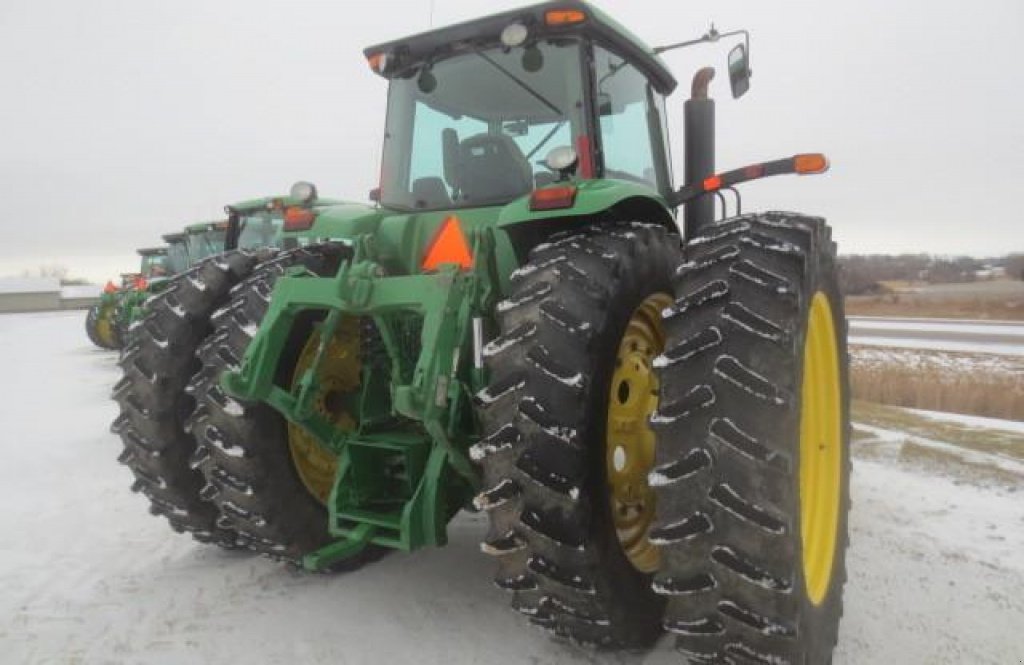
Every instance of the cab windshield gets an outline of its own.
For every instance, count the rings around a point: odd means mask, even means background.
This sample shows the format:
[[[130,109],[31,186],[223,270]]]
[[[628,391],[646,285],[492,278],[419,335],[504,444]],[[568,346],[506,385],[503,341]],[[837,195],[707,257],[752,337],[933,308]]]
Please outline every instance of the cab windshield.
[[[381,181],[381,205],[406,210],[432,210],[504,204],[556,179],[542,161],[553,148],[576,145],[576,138],[585,133],[579,41],[562,39],[509,49],[499,47],[462,54],[413,70],[408,76],[391,79]]]
[[[264,212],[243,216],[240,221],[240,231],[238,243],[238,247],[242,249],[251,249],[265,247],[275,247],[280,246],[280,240],[283,224],[282,218],[269,212]]]
[[[167,257],[162,254],[150,254],[142,257],[141,262],[140,273],[146,277],[160,277],[167,276]]]
[[[177,274],[184,271],[188,266],[188,255],[184,240],[169,243],[167,253],[167,268],[171,274]]]
[[[226,229],[210,229],[203,231],[189,232],[186,240],[189,255],[194,262],[213,255],[223,253],[226,234]]]

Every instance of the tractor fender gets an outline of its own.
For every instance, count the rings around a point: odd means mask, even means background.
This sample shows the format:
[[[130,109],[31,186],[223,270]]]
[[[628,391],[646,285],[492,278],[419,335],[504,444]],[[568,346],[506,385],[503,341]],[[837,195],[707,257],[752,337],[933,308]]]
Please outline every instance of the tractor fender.
[[[508,204],[501,210],[496,226],[507,234],[520,263],[525,262],[529,250],[538,243],[543,242],[555,232],[576,229],[598,222],[609,221],[640,221],[659,224],[675,234],[679,233],[674,214],[662,196],[645,184],[617,179],[578,181],[575,201],[571,208],[543,211],[530,211],[530,196],[522,197]]]

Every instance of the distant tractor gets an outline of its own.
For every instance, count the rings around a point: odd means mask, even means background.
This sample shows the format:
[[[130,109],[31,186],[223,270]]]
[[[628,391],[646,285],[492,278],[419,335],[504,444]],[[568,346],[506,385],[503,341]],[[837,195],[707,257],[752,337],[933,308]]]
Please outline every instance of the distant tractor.
[[[282,223],[280,212],[264,210],[261,215],[253,216],[231,234],[228,221],[204,222],[190,225],[182,232],[163,235],[163,239],[168,245],[164,248],[138,250],[143,257],[143,264],[140,273],[123,274],[120,290],[108,284],[94,315],[91,311],[87,326],[94,343],[105,348],[121,349],[130,341],[132,324],[144,317],[146,300],[166,287],[168,277],[184,272],[193,264],[230,249],[241,248],[273,247],[280,243]],[[104,321],[104,316],[109,316],[113,335],[111,344],[107,347],[96,340],[102,337],[94,331],[105,330],[108,324],[90,323]]]
[[[99,302],[89,309],[86,320],[86,332],[92,342],[101,348],[115,350],[123,346],[126,327],[124,323],[124,302],[131,294],[145,287],[149,279],[158,278],[168,273],[168,249],[160,247],[136,250],[141,257],[139,273],[122,273],[120,287],[109,281],[101,293]]]
[[[566,0],[519,9],[367,48],[369,67],[390,82],[380,183],[371,205],[322,201],[308,182],[269,204],[284,211],[282,250],[232,252],[189,269],[152,301],[115,393],[122,412],[116,422],[136,485],[175,529],[226,547],[244,547],[315,570],[353,567],[385,551],[444,545],[448,521],[462,508],[484,511],[491,525],[480,548],[497,562],[496,582],[531,623],[578,642],[615,648],[648,647],[667,629],[690,662],[825,663],[837,641],[847,542],[849,431],[846,326],[836,280],[835,247],[825,220],[794,213],[748,213],[716,220],[715,199],[743,181],[787,173],[822,173],[829,165],[821,154],[802,154],[716,174],[710,67],[697,72],[686,104],[685,185],[674,187],[665,99],[677,85],[658,52],[740,36],[727,61],[735,98],[750,86],[747,32],[718,33],[654,50],[588,3]]]

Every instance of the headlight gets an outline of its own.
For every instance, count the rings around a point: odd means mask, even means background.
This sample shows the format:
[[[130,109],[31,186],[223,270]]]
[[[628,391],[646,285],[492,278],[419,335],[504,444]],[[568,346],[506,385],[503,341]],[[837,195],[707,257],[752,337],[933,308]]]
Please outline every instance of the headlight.
[[[299,181],[294,184],[290,190],[290,198],[298,201],[304,204],[312,203],[317,197],[317,191],[315,185],[309,182]]]

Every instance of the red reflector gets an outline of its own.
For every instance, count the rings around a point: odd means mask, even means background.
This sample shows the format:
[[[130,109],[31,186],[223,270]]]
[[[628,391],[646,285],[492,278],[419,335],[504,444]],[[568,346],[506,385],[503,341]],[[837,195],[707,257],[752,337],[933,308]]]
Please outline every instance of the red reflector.
[[[715,175],[707,178],[703,182],[703,187],[704,191],[709,192],[717,190],[722,186],[722,180],[720,176]]]
[[[118,290],[116,286],[112,281],[108,281],[103,290],[105,294],[106,293],[113,293]]]
[[[147,288],[148,284],[147,280],[143,277],[137,277],[134,282],[134,288],[138,290],[144,290]]]
[[[285,210],[284,217],[284,231],[302,231],[307,230],[312,226],[316,216],[315,212],[306,208],[294,207],[290,207]]]
[[[534,191],[530,199],[530,209],[534,211],[540,211],[569,208],[573,206],[577,189],[574,185],[550,187]]]
[[[473,259],[472,254],[457,217],[450,216],[445,219],[428,248],[422,263],[422,269],[426,271],[436,270],[441,264],[455,264],[464,270],[473,267]]]
[[[744,168],[744,177],[751,179],[756,179],[764,176],[765,168],[763,164],[754,164],[756,165],[751,165]]]

